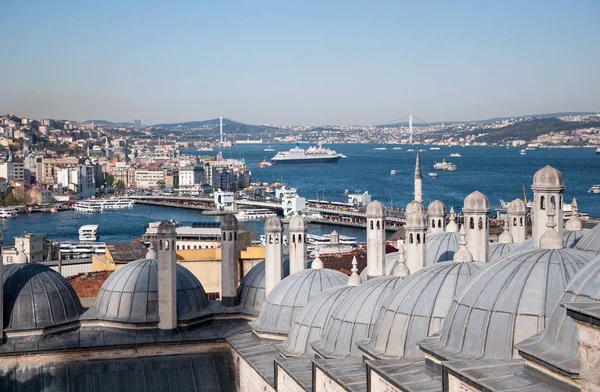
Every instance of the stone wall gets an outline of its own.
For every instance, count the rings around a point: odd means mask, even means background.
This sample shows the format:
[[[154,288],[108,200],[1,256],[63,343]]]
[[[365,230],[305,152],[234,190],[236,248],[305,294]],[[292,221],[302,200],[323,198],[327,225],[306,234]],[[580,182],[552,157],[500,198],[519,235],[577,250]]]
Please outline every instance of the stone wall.
[[[276,370],[277,380],[276,384],[278,392],[306,392],[284,369],[277,365],[277,372]]]
[[[372,369],[370,369],[370,384],[369,391],[388,392],[401,392],[400,389],[395,386]]]
[[[320,369],[317,366],[315,369],[315,383],[314,381],[315,388],[313,392],[347,392],[344,388],[326,374]]]
[[[579,359],[581,364],[580,377],[582,381],[581,388],[582,392],[600,392],[600,327],[580,322],[578,324]]]
[[[253,369],[236,351],[231,349],[236,377],[236,388],[238,392],[275,392],[274,388],[269,385],[260,375],[260,374]]]

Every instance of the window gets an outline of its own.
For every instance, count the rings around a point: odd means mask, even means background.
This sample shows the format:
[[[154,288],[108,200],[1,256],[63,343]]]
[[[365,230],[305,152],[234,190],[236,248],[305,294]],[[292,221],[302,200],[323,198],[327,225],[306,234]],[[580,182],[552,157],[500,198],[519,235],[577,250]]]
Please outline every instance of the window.
[[[515,216],[513,219],[513,226],[517,226],[517,219]],[[522,218],[521,219],[522,221]]]
[[[475,225],[474,227],[474,219],[472,216],[469,221],[469,225],[470,229],[474,229]]]
[[[298,236],[298,243],[302,243],[302,236],[300,233]]]
[[[413,236],[412,232],[409,236],[409,243],[412,244],[413,244],[414,240],[413,242]]]
[[[376,226],[379,231],[380,227],[380,222],[381,221],[377,220],[376,225]]]
[[[541,210],[545,210],[545,198],[546,197],[542,196],[540,198],[540,208]]]
[[[419,244],[420,244],[420,235],[421,234],[417,233],[416,238],[416,243]]]
[[[374,221],[370,221],[370,229],[373,230],[374,229],[373,222]]]
[[[438,227],[441,228],[442,228],[442,220],[440,219],[438,219]]]
[[[273,236],[271,235],[269,235],[269,244],[273,244]]]
[[[431,227],[434,228],[436,227],[436,224],[434,218],[431,223]]]
[[[295,234],[292,234],[292,243],[296,243],[296,239]]]
[[[483,229],[483,221],[481,217],[480,217],[478,221],[478,229]]]
[[[520,226],[523,226],[523,219],[521,216],[520,221]]]

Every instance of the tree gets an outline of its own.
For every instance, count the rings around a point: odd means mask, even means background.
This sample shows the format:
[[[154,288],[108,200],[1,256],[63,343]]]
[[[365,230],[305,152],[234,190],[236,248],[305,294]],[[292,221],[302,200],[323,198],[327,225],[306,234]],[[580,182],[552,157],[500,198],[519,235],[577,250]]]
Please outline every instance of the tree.
[[[123,181],[122,180],[118,180],[115,186],[116,186],[117,190],[122,191],[125,189],[125,185]]]
[[[160,191],[163,191],[165,187],[166,184],[164,180],[161,180],[157,181],[156,185]]]
[[[115,179],[115,177],[114,176],[109,174],[109,175],[106,176],[105,180],[106,186],[107,188],[111,188],[113,186]]]
[[[9,206],[18,204],[18,202],[14,196],[12,192],[11,192],[7,194],[4,201],[6,206]]]

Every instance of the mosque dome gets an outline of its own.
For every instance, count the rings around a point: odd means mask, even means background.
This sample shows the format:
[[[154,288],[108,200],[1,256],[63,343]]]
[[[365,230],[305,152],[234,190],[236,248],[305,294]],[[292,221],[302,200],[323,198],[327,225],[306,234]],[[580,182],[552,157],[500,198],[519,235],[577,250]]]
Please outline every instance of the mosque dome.
[[[565,188],[562,173],[556,169],[548,165],[543,168],[537,171],[534,176],[533,181],[532,189],[535,190],[558,189],[561,190]]]
[[[264,230],[266,231],[270,231],[281,232],[283,229],[281,219],[275,216],[274,216],[267,218],[265,223]]]
[[[301,231],[306,230],[306,223],[304,219],[301,215],[295,215],[290,219],[289,224],[289,231]]]
[[[280,335],[287,335],[291,328],[292,322],[304,307],[313,299],[330,288],[346,284],[348,277],[340,271],[315,267],[300,271],[286,277],[278,284],[273,289],[268,295],[260,312],[258,319],[250,324],[256,332],[261,333]]]
[[[396,252],[387,253],[384,257],[384,275],[388,276],[392,274],[392,271],[395,265],[398,263],[399,259],[400,252],[396,251]],[[368,268],[364,268],[360,273],[360,277],[363,282],[366,282],[368,279]]]
[[[5,265],[2,275],[4,302],[4,318],[3,323],[5,331],[16,331],[42,329],[78,321],[82,309],[79,298],[68,281],[57,272],[45,266],[34,263],[26,264],[11,264]]]
[[[500,260],[514,250],[520,247],[521,244],[509,243],[502,243],[496,242],[489,245],[488,262],[492,263]]]
[[[405,210],[405,216],[407,216],[412,213],[415,212],[419,212],[423,214],[425,214],[425,210],[422,204],[418,202],[413,200],[407,206]]]
[[[158,310],[158,262],[154,259],[141,259],[130,263],[112,273],[102,286],[96,298],[95,305],[100,320],[128,323],[155,323],[159,321]],[[205,291],[196,277],[186,268],[177,264],[176,269],[177,304],[177,320],[188,320],[203,315],[208,304]]]
[[[460,236],[458,232],[446,232],[438,234],[427,236],[426,247],[427,250],[426,255],[426,265],[431,265],[435,263],[449,261],[453,260],[454,254],[459,248],[459,244]]]
[[[595,255],[600,255],[600,224],[591,229],[586,232],[584,228],[584,234],[575,246],[575,248],[586,252]]]
[[[240,283],[237,294],[239,299],[239,305],[242,312],[258,315],[263,306],[265,300],[266,288],[265,265],[265,261],[261,261],[249,270]],[[289,275],[289,255],[284,256],[283,269],[284,278]]]
[[[585,302],[600,301],[600,257],[596,257],[582,268],[571,281],[555,308],[544,331],[525,340],[518,344],[517,348],[521,354],[535,361],[542,361],[572,376],[578,375],[580,367],[578,352],[578,335],[576,322],[566,315],[566,310],[561,304],[567,302]]]
[[[356,344],[368,338],[373,329],[378,314],[382,304],[393,290],[403,282],[404,278],[389,276],[384,276],[371,279],[352,290],[345,298],[339,306],[331,312],[326,322],[321,339],[311,345],[318,356],[325,358],[342,358],[350,356],[360,356],[360,351]]]
[[[508,207],[507,212],[510,215],[524,215],[527,213],[527,209],[526,205],[524,201],[520,199],[515,199],[511,203],[510,202]]]
[[[451,261],[428,266],[407,278],[404,283],[394,290],[383,304],[378,316],[369,342],[359,347],[371,356],[380,359],[407,358],[419,358],[423,356],[417,344],[421,340],[440,331],[444,320],[452,303],[452,298],[466,283],[474,275],[485,265],[478,262],[454,262]]]
[[[583,239],[590,230],[588,229],[584,229],[576,231],[567,230],[563,230],[563,246],[566,248],[575,248],[579,241]],[[534,249],[533,238],[529,238],[514,249],[523,250]]]
[[[573,249],[547,249],[537,248],[510,255],[495,263],[489,264],[473,277],[454,298],[443,327],[439,336],[425,339],[420,345],[425,352],[447,360],[461,359],[468,360],[481,359],[508,359],[516,357],[515,344],[537,333],[545,328],[549,316],[568,283],[592,256]]]
[[[406,216],[406,221],[405,225],[406,229],[413,228],[427,228],[428,224],[427,222],[427,218],[423,213],[419,212],[412,212]]]
[[[312,300],[307,304],[293,321],[288,337],[287,341],[278,346],[281,353],[287,357],[297,357],[308,354],[314,354],[310,343],[320,339],[326,322],[331,312],[338,307],[357,286],[344,285],[331,288]]]
[[[485,212],[489,211],[490,207],[489,201],[487,197],[482,192],[476,191],[467,196],[464,201],[463,212]]]
[[[384,205],[380,202],[376,200],[370,203],[369,203],[366,209],[366,217],[369,218],[379,218],[385,216],[385,209]]]
[[[430,216],[445,216],[446,214],[446,208],[444,204],[440,201],[436,200],[432,202],[428,205],[427,211],[427,215]]]

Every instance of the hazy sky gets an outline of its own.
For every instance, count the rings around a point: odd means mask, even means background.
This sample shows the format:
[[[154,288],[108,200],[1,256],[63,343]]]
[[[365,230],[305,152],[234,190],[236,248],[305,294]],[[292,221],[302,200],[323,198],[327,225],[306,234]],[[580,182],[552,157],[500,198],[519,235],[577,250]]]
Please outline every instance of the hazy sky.
[[[125,122],[140,118],[144,124],[208,119],[221,115],[248,123],[307,124],[379,124],[413,114],[426,121],[463,120],[560,111],[595,111],[600,105],[600,1],[361,1],[170,1],[48,1],[0,0],[0,113],[8,112],[27,117],[51,117],[77,120],[100,119]]]

